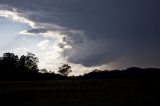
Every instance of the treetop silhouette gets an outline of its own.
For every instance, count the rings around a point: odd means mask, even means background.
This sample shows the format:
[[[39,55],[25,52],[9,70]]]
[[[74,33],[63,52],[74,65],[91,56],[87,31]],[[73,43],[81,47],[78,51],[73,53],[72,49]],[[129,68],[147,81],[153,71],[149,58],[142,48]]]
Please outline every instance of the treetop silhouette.
[[[71,68],[72,67],[67,64],[63,64],[60,68],[59,66],[59,71],[58,71],[61,75],[66,76],[71,72],[72,72]]]
[[[102,71],[103,70],[98,70],[96,69],[89,73],[82,76],[76,76],[78,77],[73,76],[69,76],[69,72],[70,74],[72,72],[71,68],[72,67],[67,64],[64,64],[60,67],[59,68],[58,74],[57,74],[53,72],[49,72],[45,69],[39,69],[38,66],[38,62],[39,62],[37,57],[35,57],[35,55],[31,53],[27,53],[27,55],[22,55],[20,58],[16,55],[12,53],[4,53],[2,57],[0,57],[0,80],[44,80],[65,79],[100,79],[119,78],[159,78],[160,74],[160,69],[156,68],[144,68],[132,67],[125,70],[114,70],[110,71],[106,70]]]

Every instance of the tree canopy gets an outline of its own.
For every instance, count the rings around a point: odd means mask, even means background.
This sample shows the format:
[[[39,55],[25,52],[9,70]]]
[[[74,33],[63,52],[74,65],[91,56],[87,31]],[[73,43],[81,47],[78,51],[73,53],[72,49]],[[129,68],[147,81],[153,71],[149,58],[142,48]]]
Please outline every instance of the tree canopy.
[[[59,66],[59,71],[58,71],[61,75],[66,76],[71,72],[72,72],[71,68],[72,67],[67,64],[63,64],[60,68]]]
[[[38,64],[39,60],[38,59],[35,55],[31,53],[27,53],[27,55],[23,55],[19,57],[16,55],[12,53],[4,53],[2,57],[0,57],[0,80],[40,80],[44,80],[63,79],[98,79],[117,78],[159,78],[160,73],[160,69],[156,68],[144,68],[132,67],[125,70],[111,70],[113,71],[105,70],[100,70],[96,69],[91,72],[86,74],[82,76],[76,76],[78,77],[73,76],[69,76],[69,75],[72,71],[70,66],[67,64],[63,64],[60,68],[59,66],[58,74],[57,74],[53,72],[49,72],[45,69],[40,69],[38,68]]]
[[[28,53],[26,56],[24,55],[19,58],[18,56],[12,53],[4,53],[2,58],[1,56],[0,59],[0,65],[1,69],[4,69],[0,72],[2,73],[11,72],[15,73],[16,72],[36,72],[40,71],[38,69],[38,62],[39,62],[37,57],[35,57],[35,55],[31,53]]]

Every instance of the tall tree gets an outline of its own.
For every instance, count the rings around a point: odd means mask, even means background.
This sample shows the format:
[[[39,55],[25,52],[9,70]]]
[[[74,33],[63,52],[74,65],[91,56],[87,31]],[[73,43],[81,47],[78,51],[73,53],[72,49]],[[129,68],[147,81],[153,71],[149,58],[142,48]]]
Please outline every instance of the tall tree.
[[[72,67],[67,64],[63,64],[60,68],[59,66],[59,71],[58,71],[61,75],[66,76],[71,72],[72,72],[71,68]]]
[[[28,53],[27,56],[26,56],[21,59],[24,59],[24,63],[25,67],[26,67],[30,70],[34,71],[38,71],[38,65],[37,65],[39,61],[37,57],[35,57],[35,55],[31,53]]]
[[[13,54],[14,53],[4,53],[2,58],[1,56],[1,66],[2,64],[4,68],[9,70],[13,70],[17,68],[17,65],[19,60],[18,56]]]

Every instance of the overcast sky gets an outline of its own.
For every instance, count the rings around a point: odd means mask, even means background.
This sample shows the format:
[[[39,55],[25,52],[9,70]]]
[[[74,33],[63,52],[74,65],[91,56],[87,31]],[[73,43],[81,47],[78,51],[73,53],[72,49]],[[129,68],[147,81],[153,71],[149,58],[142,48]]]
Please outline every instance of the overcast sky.
[[[18,54],[23,54],[29,51],[37,55],[40,60],[39,66],[42,68],[46,68],[50,70],[56,70],[57,67],[64,63],[68,63],[72,65],[75,74],[79,74],[87,72],[93,68],[120,69],[129,67],[133,66],[144,67],[160,67],[160,5],[160,0],[84,0],[86,1],[80,0],[0,0],[0,38],[0,48],[1,54],[8,51],[17,53]]]

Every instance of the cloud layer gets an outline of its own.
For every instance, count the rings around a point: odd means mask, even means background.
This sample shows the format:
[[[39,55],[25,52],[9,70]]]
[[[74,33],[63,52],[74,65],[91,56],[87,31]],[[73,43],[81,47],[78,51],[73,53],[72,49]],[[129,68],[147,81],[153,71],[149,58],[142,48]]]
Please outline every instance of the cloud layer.
[[[160,16],[159,12],[160,8],[158,4],[160,3],[158,0],[98,0],[84,0],[86,1],[78,0],[15,0],[0,0],[0,16],[10,17],[15,20],[29,24],[31,28],[21,32],[21,34],[36,35],[41,35],[48,39],[54,39],[52,44],[59,46],[59,56],[66,59],[66,61],[74,64],[78,64],[82,65],[86,67],[106,65],[112,64],[113,68],[120,68],[130,66],[155,67],[160,67],[160,51],[159,47],[160,43]],[[45,41],[40,42],[39,46],[42,50],[48,44],[47,40],[43,40]]]

